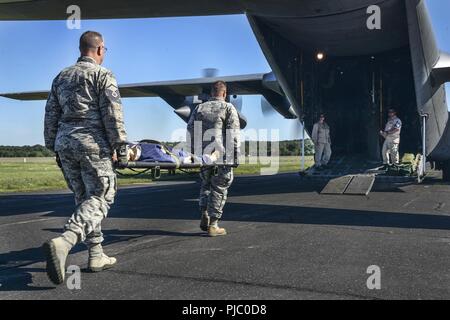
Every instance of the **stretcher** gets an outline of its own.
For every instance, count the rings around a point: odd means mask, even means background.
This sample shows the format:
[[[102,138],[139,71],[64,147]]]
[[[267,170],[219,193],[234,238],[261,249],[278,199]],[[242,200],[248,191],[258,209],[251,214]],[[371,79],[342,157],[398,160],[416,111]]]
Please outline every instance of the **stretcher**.
[[[213,168],[213,174],[217,176],[219,165],[215,164],[204,164],[200,163],[182,164],[171,163],[155,162],[132,161],[126,162],[119,161],[115,163],[115,171],[120,175],[124,175],[119,170],[129,169],[135,173],[135,175],[138,175],[150,172],[153,179],[159,179],[161,176],[161,171],[166,171],[170,174],[174,174],[178,170],[185,172],[187,172],[190,170],[199,170],[207,168]],[[219,166],[232,166],[224,164]],[[136,171],[140,169],[143,171]]]
[[[134,172],[134,175],[138,175],[150,172],[153,179],[159,179],[161,176],[161,171],[166,171],[170,174],[175,174],[176,170],[187,172],[195,171],[208,168],[213,169],[213,174],[217,175],[219,167],[227,166],[232,167],[236,167],[236,164],[224,164],[210,163],[212,164],[205,163],[196,157],[192,157],[192,162],[181,161],[175,154],[170,151],[170,148],[159,142],[152,140],[143,140],[138,143],[143,144],[149,143],[153,144],[157,143],[158,145],[162,146],[165,151],[170,153],[171,156],[174,160],[174,162],[167,162],[155,160],[149,161],[150,160],[142,161],[129,161],[128,145],[122,146],[117,152],[117,160],[114,164],[114,168],[117,174],[124,175],[120,170],[128,169]]]

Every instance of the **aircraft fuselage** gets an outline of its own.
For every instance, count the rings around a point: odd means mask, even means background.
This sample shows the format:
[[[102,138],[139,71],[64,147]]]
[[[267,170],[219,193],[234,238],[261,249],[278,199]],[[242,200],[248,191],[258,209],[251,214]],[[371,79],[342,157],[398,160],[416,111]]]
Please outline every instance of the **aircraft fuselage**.
[[[343,153],[365,153],[371,158],[378,160],[380,144],[378,132],[384,126],[388,107],[397,108],[404,124],[401,145],[402,151],[415,154],[422,152],[422,114],[427,114],[425,147],[428,158],[444,166],[450,159],[450,132],[444,87],[440,84],[433,87],[431,76],[432,69],[439,59],[439,54],[425,3],[420,0],[404,1],[400,0],[378,1],[304,1],[300,2],[286,1],[287,7],[275,9],[269,14],[247,12],[248,19],[258,41],[284,92],[297,112],[305,121],[306,128],[310,131],[319,114],[325,112],[332,127],[332,136],[336,151]],[[367,9],[373,4],[378,5],[381,19],[380,29],[370,29],[367,22],[373,12]],[[318,52],[325,54],[325,59],[317,60]]]

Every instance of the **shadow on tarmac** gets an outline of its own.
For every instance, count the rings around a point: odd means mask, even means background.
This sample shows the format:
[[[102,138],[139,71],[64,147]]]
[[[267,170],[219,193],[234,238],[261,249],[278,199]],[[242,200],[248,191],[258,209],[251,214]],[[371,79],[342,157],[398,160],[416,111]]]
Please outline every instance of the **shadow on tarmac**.
[[[284,179],[264,179],[258,180],[258,177],[239,178],[239,183],[233,185],[229,197],[258,196],[249,203],[234,203],[230,201],[226,206],[226,221],[290,223],[317,225],[328,225],[420,229],[450,230],[450,216],[440,214],[426,213],[390,212],[391,206],[387,205],[384,211],[357,210],[334,208],[308,207],[303,206],[300,202],[284,206],[281,199],[286,199],[293,203],[298,193],[309,193],[317,197],[317,190],[321,190],[321,186],[292,183],[292,179],[288,179],[286,184]],[[120,190],[116,201],[107,217],[111,218],[186,220],[199,220],[199,215],[196,202],[198,195],[198,185],[193,183],[188,185],[172,185],[163,190],[153,187],[145,187]],[[53,211],[39,217],[69,217],[74,208],[72,194],[56,194],[54,195],[16,195],[0,197],[0,216],[8,216]],[[131,230],[131,235],[125,230],[116,230],[116,238],[123,236],[127,238],[141,234],[146,235],[157,235],[186,236],[186,234],[173,233],[160,230]],[[258,199],[264,200],[266,195],[280,195],[280,202],[269,204],[265,203],[257,204]],[[338,207],[341,198],[346,196],[334,196]],[[256,188],[252,187],[252,183],[257,183]],[[189,236],[196,236],[195,232]],[[106,236],[113,237],[113,233]]]
[[[301,203],[288,205],[277,203],[272,204],[238,203],[229,202],[226,207],[226,221],[289,223],[293,224],[371,227],[442,230],[450,230],[450,216],[441,214],[354,210],[334,208],[319,208],[302,206]],[[109,217],[113,218],[187,220],[195,220],[196,225],[199,217],[196,205],[196,199],[198,195],[198,184],[164,186],[172,191],[160,190],[156,187],[145,187],[121,190],[118,195],[117,202],[112,208]],[[45,261],[40,247],[36,247],[23,250],[0,253],[0,274],[1,291],[40,290],[47,290],[52,288],[31,287],[32,280],[30,272],[45,272],[45,270],[25,269],[26,265]],[[53,211],[43,216],[58,217],[69,217],[74,207],[72,194],[55,194],[53,195],[16,195],[0,197],[0,216],[8,216]],[[230,196],[260,196],[263,200],[265,195],[281,194],[292,203],[298,192],[308,192],[316,196],[322,185],[302,185],[295,179],[260,179],[253,177],[239,178],[232,188]],[[198,232],[188,233],[159,230],[127,230],[111,229],[105,231],[105,245],[126,241],[132,241],[141,237],[150,236],[201,237],[205,234]],[[78,245],[72,253],[85,250],[84,245]],[[59,233],[61,229],[45,229],[43,230]]]

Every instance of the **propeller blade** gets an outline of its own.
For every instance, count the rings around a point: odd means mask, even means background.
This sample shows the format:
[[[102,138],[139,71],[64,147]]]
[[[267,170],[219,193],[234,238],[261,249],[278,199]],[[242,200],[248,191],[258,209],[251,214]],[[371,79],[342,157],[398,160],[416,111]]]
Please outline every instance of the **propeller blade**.
[[[242,100],[242,96],[234,95],[230,95],[232,96],[229,96],[230,103],[232,103],[238,111],[239,115],[240,125],[241,129],[244,129],[247,125],[247,120],[245,116],[241,113],[243,101]],[[213,78],[217,77],[219,73],[219,69],[215,68],[206,68],[201,71],[204,78]],[[175,111],[179,116],[184,117],[177,113],[178,110],[184,115],[186,112],[186,110],[179,110],[184,108],[181,108]]]
[[[202,73],[203,77],[208,78],[213,78],[218,76],[219,72],[219,70],[215,68],[204,68],[206,69],[202,69]]]
[[[238,112],[239,119],[240,123],[240,128],[241,130],[246,128],[247,124],[247,119],[242,113]]]

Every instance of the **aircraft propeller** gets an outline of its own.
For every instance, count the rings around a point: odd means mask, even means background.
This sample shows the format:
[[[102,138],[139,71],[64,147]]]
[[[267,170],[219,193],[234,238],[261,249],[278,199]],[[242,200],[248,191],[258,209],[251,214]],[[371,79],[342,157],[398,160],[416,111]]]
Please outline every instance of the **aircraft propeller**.
[[[238,95],[230,95],[229,98],[229,102],[233,104],[240,113],[242,110],[243,101],[242,96]],[[203,77],[208,78],[214,78],[218,77],[219,73],[219,69],[215,68],[204,68],[201,73]]]
[[[261,108],[262,114],[266,117],[272,116],[272,115],[277,113],[275,109],[272,106],[264,97],[265,96],[261,96]]]

